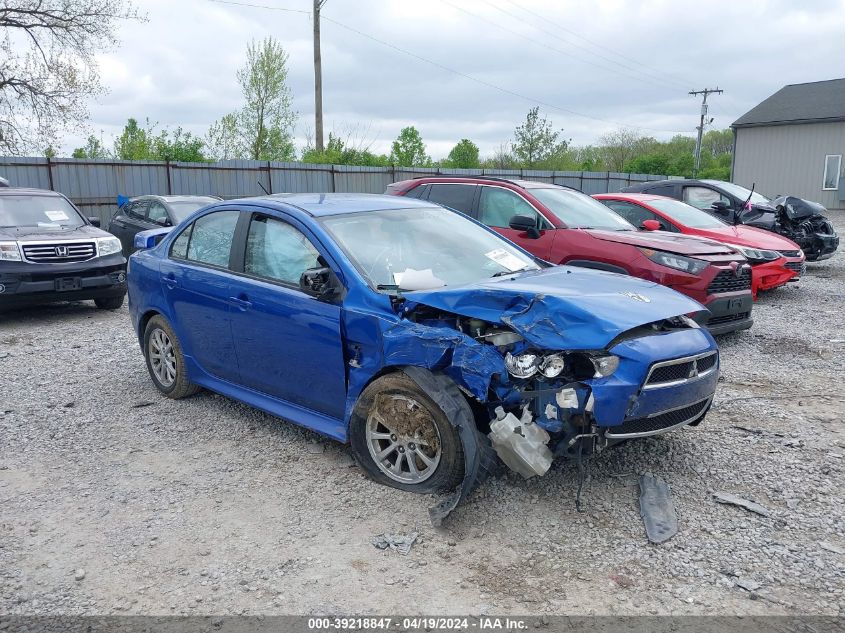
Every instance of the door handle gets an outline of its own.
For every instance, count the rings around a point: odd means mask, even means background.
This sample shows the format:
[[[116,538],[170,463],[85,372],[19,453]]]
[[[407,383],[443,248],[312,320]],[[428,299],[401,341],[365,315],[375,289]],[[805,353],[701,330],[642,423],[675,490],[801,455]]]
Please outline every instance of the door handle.
[[[162,278],[162,282],[169,288],[171,289],[175,288],[178,284],[178,282],[173,274],[170,274]]]
[[[230,297],[229,299],[231,303],[237,307],[242,311],[246,311],[252,307],[252,302],[250,302],[246,296],[243,294],[237,297]]]

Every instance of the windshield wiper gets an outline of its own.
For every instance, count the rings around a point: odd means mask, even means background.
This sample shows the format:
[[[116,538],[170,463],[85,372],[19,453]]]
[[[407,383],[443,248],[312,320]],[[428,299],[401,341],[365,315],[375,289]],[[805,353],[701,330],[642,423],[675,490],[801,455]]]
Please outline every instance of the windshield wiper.
[[[493,278],[525,272],[529,270],[533,270],[533,268],[527,266],[520,269],[514,271],[510,271],[506,270],[497,272],[490,276]]]

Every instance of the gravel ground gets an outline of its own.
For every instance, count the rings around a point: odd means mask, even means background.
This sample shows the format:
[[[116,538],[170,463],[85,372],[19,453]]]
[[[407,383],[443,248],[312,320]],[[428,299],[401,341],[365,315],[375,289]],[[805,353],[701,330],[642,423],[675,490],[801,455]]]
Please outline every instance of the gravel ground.
[[[160,397],[149,380],[125,310],[105,314],[84,303],[29,310],[0,316],[0,613],[17,614],[502,613],[637,614],[845,614],[845,505],[843,496],[845,384],[845,254],[812,266],[802,282],[764,295],[756,305],[754,329],[722,338],[723,374],[714,407],[703,425],[657,439],[630,442],[592,458],[583,514],[574,509],[576,478],[573,466],[556,464],[546,476],[527,481],[511,474],[485,483],[439,531],[430,526],[426,512],[431,500],[376,485],[365,478],[344,447],[248,407],[206,392],[178,403]],[[647,543],[638,509],[637,474],[655,472],[671,484],[681,531],[662,546]],[[370,541],[382,532],[404,533],[416,530],[421,536],[408,556],[376,549]],[[764,505],[769,517],[713,502],[713,491],[731,492]],[[833,218],[845,234],[845,214]]]

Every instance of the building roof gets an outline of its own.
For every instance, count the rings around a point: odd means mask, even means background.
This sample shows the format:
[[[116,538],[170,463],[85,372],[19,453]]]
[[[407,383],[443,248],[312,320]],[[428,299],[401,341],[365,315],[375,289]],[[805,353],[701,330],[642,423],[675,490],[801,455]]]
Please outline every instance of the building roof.
[[[845,121],[845,78],[790,85],[785,86],[743,115],[732,124],[733,128],[744,127],[821,122]]]

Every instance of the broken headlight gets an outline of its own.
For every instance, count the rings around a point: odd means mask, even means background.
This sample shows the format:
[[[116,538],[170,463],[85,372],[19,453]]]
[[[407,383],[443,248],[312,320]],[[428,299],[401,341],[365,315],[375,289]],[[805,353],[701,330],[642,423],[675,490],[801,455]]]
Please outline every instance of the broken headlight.
[[[708,266],[708,262],[667,252],[644,248],[638,249],[648,258],[657,264],[685,272],[690,274],[697,275]]]
[[[536,354],[526,353],[518,355],[514,355],[509,352],[505,356],[505,365],[508,372],[513,376],[519,378],[528,378],[536,374],[540,367],[541,357]]]
[[[595,378],[609,376],[615,372],[619,365],[620,358],[612,354],[605,356],[596,356],[592,357],[592,362],[596,372]]]
[[[543,375],[548,378],[555,378],[563,372],[566,366],[565,360],[562,355],[555,354],[544,357],[539,367],[540,370]]]

